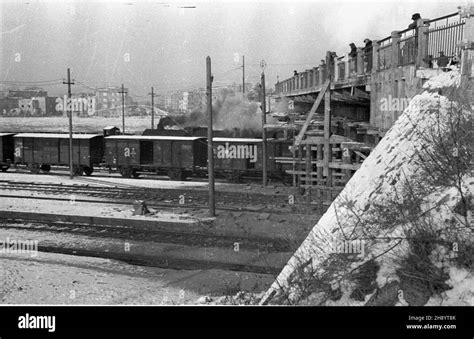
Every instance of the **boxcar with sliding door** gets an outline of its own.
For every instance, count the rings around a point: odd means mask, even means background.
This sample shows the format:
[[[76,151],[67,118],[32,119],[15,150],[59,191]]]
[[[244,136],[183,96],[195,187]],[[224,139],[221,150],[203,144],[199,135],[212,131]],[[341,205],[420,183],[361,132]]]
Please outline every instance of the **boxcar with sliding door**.
[[[218,137],[213,139],[214,165],[216,174],[229,180],[235,182],[241,181],[243,177],[261,177],[263,173],[263,144],[262,139],[250,138],[226,138]],[[267,157],[267,164],[266,166],[268,177],[281,180],[286,179],[286,174],[280,163],[275,162],[275,157],[281,157],[286,145],[281,140],[267,139],[266,153]]]
[[[3,172],[7,171],[11,164],[13,163],[14,159],[14,144],[13,139],[14,133],[0,133],[0,170]]]
[[[135,136],[123,135],[121,136],[111,136],[105,138],[105,165],[111,169],[116,169],[125,177],[138,177],[140,172],[144,171],[167,175],[174,180],[182,180],[196,173],[204,171],[207,163],[207,146],[205,138],[197,137],[171,136]]]
[[[40,133],[22,133],[14,135],[14,164],[25,165],[34,173],[45,172],[49,172],[52,166],[69,166],[69,134]],[[102,159],[103,153],[103,136],[94,134],[73,134],[73,159],[74,175],[80,175],[84,174],[91,175],[95,165],[99,165]]]

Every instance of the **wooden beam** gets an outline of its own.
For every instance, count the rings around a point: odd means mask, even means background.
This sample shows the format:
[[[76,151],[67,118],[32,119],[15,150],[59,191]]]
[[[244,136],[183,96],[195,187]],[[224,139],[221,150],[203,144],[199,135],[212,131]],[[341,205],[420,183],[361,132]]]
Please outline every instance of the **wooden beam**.
[[[312,183],[312,174],[311,153],[310,145],[306,145],[305,149],[306,155],[306,165],[305,184],[308,185],[308,183],[311,187]],[[306,193],[307,195],[306,197],[308,206],[310,203],[311,205],[311,188],[309,187]]]
[[[312,186],[318,188],[324,191],[336,191],[340,192],[344,188],[343,186],[337,187],[329,187],[323,186],[317,185],[319,186]],[[332,201],[330,202],[329,203],[329,204],[333,202]]]
[[[348,143],[353,142],[353,140],[349,138],[339,135],[334,134],[329,137],[329,143],[334,144],[344,143],[342,142]],[[312,137],[308,137],[303,142],[302,140],[302,144],[324,144],[325,140],[326,139],[322,136],[316,136]]]
[[[353,95],[358,98],[360,98],[370,100],[370,94],[358,88],[354,87]]]
[[[331,169],[352,170],[357,170],[361,167],[361,163],[355,163],[347,164],[339,162],[330,162],[329,164],[329,168]],[[325,166],[324,162],[311,160],[311,164],[316,164],[317,168],[323,168],[323,170]],[[301,169],[297,169],[296,172],[298,174],[305,174],[306,172]],[[301,164],[301,165],[305,164],[305,159],[301,159],[303,160],[297,160],[297,164]],[[287,173],[291,174],[295,171],[290,170],[286,170]],[[288,161],[289,162],[283,161],[279,161],[279,163],[291,163]]]
[[[303,147],[304,146],[300,145],[298,147],[298,156],[297,171],[301,171],[301,170],[303,159],[302,160]],[[301,175],[299,176],[300,180],[298,180],[298,186],[300,186],[302,184]]]
[[[351,141],[349,142],[342,142],[341,145],[342,148],[346,148],[352,151],[356,150],[359,151],[367,151],[371,152],[374,147],[370,145],[364,143]]]
[[[370,98],[363,97],[363,96],[354,95],[350,95],[350,93],[341,93],[333,91],[331,100],[334,101],[344,102],[353,103],[367,104],[370,103]]]
[[[367,157],[367,156],[362,153],[358,151],[354,151],[355,153],[361,157],[361,158],[365,160]]]
[[[293,183],[293,187],[297,187],[297,178],[296,173],[294,173],[296,170],[296,154],[294,153],[292,153],[292,161],[293,159],[292,168],[293,172],[292,175]],[[276,159],[275,161],[277,161]]]
[[[295,139],[294,145],[289,149],[293,152],[295,152],[298,147],[303,139],[305,133],[311,122],[312,118],[320,104],[325,94],[329,87],[330,81],[331,80],[326,80],[319,93],[317,98],[312,107],[309,113],[303,126],[298,135]]]
[[[329,179],[329,164],[331,160],[330,147],[330,132],[331,127],[330,120],[330,91],[325,92],[325,97],[324,120],[324,163],[325,165],[323,169],[323,175]]]

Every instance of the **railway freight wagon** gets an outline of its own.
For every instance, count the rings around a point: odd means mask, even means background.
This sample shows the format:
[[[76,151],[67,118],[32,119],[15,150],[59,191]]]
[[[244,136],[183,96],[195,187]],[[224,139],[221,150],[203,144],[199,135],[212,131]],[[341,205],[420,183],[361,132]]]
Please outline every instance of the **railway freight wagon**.
[[[205,138],[197,137],[171,136],[110,136],[105,138],[105,165],[111,169],[116,169],[125,177],[138,177],[140,171],[145,171],[168,175],[173,180],[182,180],[196,173],[203,172],[207,164],[207,146]]]
[[[13,139],[14,133],[0,133],[0,168],[2,172],[3,172],[7,171],[11,164],[13,163],[14,159],[14,143]]]
[[[263,170],[263,146],[262,139],[246,138],[219,138],[213,138],[214,156],[214,167],[216,174],[226,177],[229,181],[238,182],[244,177],[261,177]],[[275,157],[281,157],[285,149],[285,143],[278,140],[268,139],[266,148],[267,158],[267,171],[268,177],[284,181],[290,177],[284,171],[281,164],[275,161]]]
[[[22,133],[14,135],[14,160],[15,164],[27,165],[32,173],[49,172],[52,165],[57,166],[69,166],[69,134],[31,133]],[[95,165],[100,165],[103,155],[103,136],[94,134],[73,134],[73,167],[75,176],[84,174],[91,175]]]

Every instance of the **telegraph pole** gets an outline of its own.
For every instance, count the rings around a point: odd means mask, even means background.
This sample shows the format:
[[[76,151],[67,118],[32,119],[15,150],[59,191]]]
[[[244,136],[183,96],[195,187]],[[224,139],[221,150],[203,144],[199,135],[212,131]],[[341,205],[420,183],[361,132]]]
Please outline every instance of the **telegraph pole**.
[[[243,71],[242,76],[242,93],[245,94],[245,56],[242,56],[242,73]]]
[[[128,93],[124,90],[124,84],[122,84],[121,89],[122,90],[118,92],[121,93],[122,103],[122,118],[123,134],[125,134],[125,119],[124,102],[124,94]]]
[[[261,77],[262,95],[262,103],[261,107],[262,111],[262,174],[263,186],[265,187],[267,183],[267,156],[266,147],[267,149],[266,140],[266,127],[265,129],[266,121],[266,101],[265,80],[265,76],[264,72],[266,65],[265,61],[263,59],[260,64],[262,71]]]
[[[151,87],[151,104],[152,108],[151,121],[151,128],[154,129],[154,89],[155,88]]]
[[[74,174],[73,169],[73,138],[72,115],[71,92],[71,85],[75,84],[73,79],[71,82],[70,73],[70,68],[68,68],[67,71],[67,81],[63,81],[63,84],[67,84],[68,86],[68,102],[64,103],[65,107],[64,107],[67,111],[67,113],[69,121],[69,159],[70,175],[70,179],[73,179]]]
[[[213,77],[211,74],[211,58],[207,55],[206,62],[206,67],[207,89],[207,103],[208,125],[208,169],[209,191],[209,213],[210,217],[215,217],[215,196],[214,173],[213,134],[212,102],[212,87]]]

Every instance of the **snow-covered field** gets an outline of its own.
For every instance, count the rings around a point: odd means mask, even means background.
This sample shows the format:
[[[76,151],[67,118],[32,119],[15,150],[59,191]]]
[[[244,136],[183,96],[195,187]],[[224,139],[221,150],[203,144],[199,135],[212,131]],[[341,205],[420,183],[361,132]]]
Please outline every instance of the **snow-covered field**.
[[[67,117],[6,117],[0,116],[0,132],[69,132],[69,122]],[[111,118],[97,117],[75,117],[73,120],[73,129],[75,133],[103,133],[102,128],[109,126],[115,126],[122,129],[122,117]],[[134,117],[126,117],[125,122],[126,133],[141,134],[146,129],[151,127],[151,117]]]
[[[202,296],[228,294],[230,288],[234,289],[261,290],[271,283],[271,277],[263,275],[231,272],[219,270],[201,270],[191,271],[164,269],[129,265],[114,260],[47,253],[42,253],[36,258],[24,258],[0,253],[1,264],[0,271],[0,304],[38,304],[115,305],[164,305],[197,304]]]

